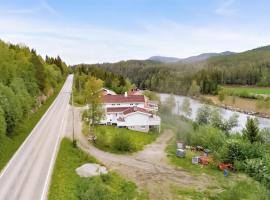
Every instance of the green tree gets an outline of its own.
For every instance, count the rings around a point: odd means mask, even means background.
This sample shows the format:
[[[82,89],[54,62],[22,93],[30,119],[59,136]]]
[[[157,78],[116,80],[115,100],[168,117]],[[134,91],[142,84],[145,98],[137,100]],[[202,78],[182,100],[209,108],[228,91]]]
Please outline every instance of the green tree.
[[[247,120],[245,128],[243,131],[243,137],[248,139],[251,143],[253,143],[257,141],[259,141],[260,137],[259,139],[259,133],[258,120],[256,118],[254,119],[250,117],[248,117]]]
[[[0,139],[2,135],[3,136],[6,135],[6,129],[7,127],[5,119],[5,115],[3,114],[5,114],[2,108],[0,106]]]
[[[211,110],[209,106],[208,105],[204,105],[197,110],[197,114],[196,119],[197,123],[201,125],[202,124],[208,124],[210,122],[210,118]]]
[[[222,88],[218,93],[218,98],[220,102],[223,102],[225,99],[225,92]]]
[[[198,86],[196,81],[194,80],[193,80],[188,92],[188,95],[191,96],[199,96],[200,94],[200,87]]]
[[[38,57],[34,51],[32,53],[31,63],[32,63],[34,67],[36,72],[35,75],[39,89],[43,92],[46,86],[46,81],[45,68],[39,57]]]
[[[12,134],[14,128],[17,124],[22,118],[23,114],[22,108],[19,100],[14,93],[10,88],[1,84],[0,85],[0,105],[2,108],[5,114],[5,118],[7,126],[7,134],[10,135]]]
[[[143,96],[144,95],[150,99],[148,100],[160,101],[160,99],[158,95],[156,95],[158,94],[152,91],[146,90],[143,92]]]
[[[181,109],[184,114],[188,117],[190,117],[190,116],[192,113],[192,108],[190,106],[190,102],[188,98],[185,98],[183,101],[182,106],[181,104]]]
[[[210,123],[213,127],[221,129],[222,128],[224,124],[222,115],[221,114],[220,109],[216,108],[217,109],[213,109],[211,112],[210,117],[209,121],[210,119]]]
[[[98,79],[97,79],[94,77],[90,76],[85,84],[85,89],[84,87],[83,93],[85,97],[85,100],[89,107],[88,111],[89,117],[89,121],[90,125],[95,125],[99,123],[102,118],[104,114],[104,111],[102,105],[102,90],[103,84],[102,80]]]

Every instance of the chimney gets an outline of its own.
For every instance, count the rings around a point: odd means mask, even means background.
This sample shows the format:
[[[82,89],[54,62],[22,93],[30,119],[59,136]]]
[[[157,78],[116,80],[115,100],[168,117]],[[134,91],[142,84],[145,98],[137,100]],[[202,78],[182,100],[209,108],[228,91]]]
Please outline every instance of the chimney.
[[[127,92],[125,92],[124,95],[126,98],[128,96]]]

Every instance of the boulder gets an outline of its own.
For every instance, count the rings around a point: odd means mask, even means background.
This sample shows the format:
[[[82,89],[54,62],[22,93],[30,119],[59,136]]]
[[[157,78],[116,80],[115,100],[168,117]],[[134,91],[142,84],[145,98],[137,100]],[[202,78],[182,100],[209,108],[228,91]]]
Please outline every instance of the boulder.
[[[86,164],[85,164],[76,169],[76,173],[81,177],[88,177],[97,176],[101,174],[107,174],[108,172],[106,168],[107,167],[102,166],[98,164],[92,163],[88,163]]]

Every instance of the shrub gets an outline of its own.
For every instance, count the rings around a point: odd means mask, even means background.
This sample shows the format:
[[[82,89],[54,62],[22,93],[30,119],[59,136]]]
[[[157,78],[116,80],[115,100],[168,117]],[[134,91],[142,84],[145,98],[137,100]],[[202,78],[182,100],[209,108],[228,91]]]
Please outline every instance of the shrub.
[[[89,184],[89,181],[87,180],[83,180],[85,181],[81,181],[78,187],[78,199],[81,200],[90,200],[95,199],[102,200],[115,199],[116,197],[116,195],[109,190],[110,189],[101,183],[103,182],[97,181],[96,180],[95,184]]]
[[[112,146],[114,150],[122,152],[130,152],[134,150],[135,146],[133,144],[130,136],[121,131],[120,130],[117,134],[116,133],[112,139]]]
[[[265,185],[270,189],[270,160],[268,155],[268,158],[260,158],[250,159],[246,160],[244,165],[245,167],[245,172],[249,174],[249,175],[253,177],[257,180],[261,182]]]
[[[261,145],[253,145],[250,143],[246,141],[238,139],[228,139],[225,144],[220,153],[223,162],[233,163],[236,161],[243,161],[247,159],[257,158],[262,156],[262,150]]]
[[[197,123],[201,125],[202,124],[208,124],[210,120],[210,113],[211,115],[210,107],[206,105],[205,105],[201,107],[197,110],[197,114],[196,119]]]
[[[106,148],[110,146],[108,139],[108,137],[106,135],[106,131],[103,129],[102,128],[97,136],[96,143],[98,143],[98,145],[103,147]]]

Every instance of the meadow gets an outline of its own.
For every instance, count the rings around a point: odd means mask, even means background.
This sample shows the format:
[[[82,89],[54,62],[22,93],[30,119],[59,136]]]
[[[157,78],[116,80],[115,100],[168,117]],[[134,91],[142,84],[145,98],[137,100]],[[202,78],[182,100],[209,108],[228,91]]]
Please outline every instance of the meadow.
[[[159,135],[157,132],[151,132],[147,133],[130,130],[129,130],[125,128],[119,128],[111,126],[96,126],[94,129],[94,134],[95,134],[97,138],[95,142],[92,143],[98,148],[102,150],[114,153],[130,153],[138,151],[143,149],[144,146],[153,142]]]
[[[268,87],[253,87],[235,86],[225,86],[221,87],[223,88],[230,94],[238,96],[244,96],[245,94],[252,95],[270,95],[270,88]]]

